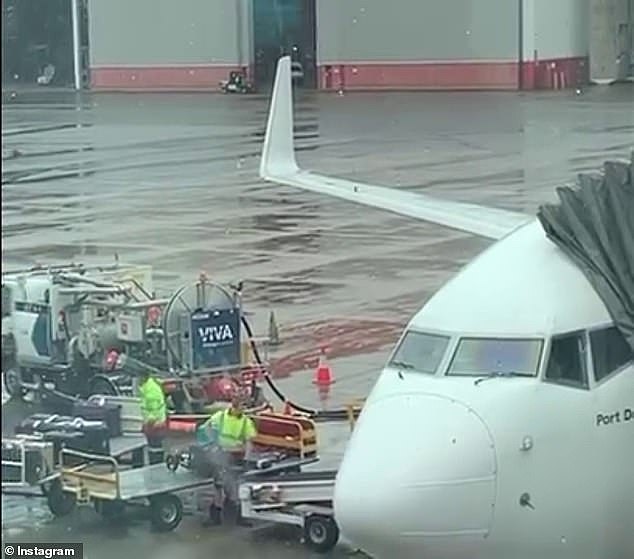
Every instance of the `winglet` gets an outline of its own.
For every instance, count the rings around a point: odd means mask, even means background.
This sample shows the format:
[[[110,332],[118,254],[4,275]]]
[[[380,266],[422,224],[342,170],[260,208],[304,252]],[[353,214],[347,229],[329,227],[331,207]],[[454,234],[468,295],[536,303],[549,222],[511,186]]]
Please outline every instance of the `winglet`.
[[[283,56],[278,62],[271,102],[260,166],[260,177],[266,179],[293,174],[299,171],[295,158],[294,151],[293,124],[293,107],[291,73],[291,56]]]

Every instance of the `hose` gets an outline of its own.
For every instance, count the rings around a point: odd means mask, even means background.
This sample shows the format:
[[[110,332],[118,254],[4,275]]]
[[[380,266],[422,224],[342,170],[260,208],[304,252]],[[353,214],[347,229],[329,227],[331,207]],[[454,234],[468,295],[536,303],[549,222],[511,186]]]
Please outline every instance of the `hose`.
[[[245,316],[241,314],[241,321],[249,338],[249,343],[256,362],[263,372],[264,379],[269,387],[278,398],[282,402],[286,404],[296,411],[306,415],[311,419],[318,422],[341,421],[349,421],[349,413],[346,408],[331,410],[318,410],[306,407],[289,400],[283,393],[275,383],[267,367],[265,367],[259,351],[255,342],[252,328]],[[149,368],[154,375],[162,376],[159,370],[137,359],[131,358],[129,355],[123,368],[125,373],[134,374],[134,370],[140,367]]]
[[[245,316],[241,316],[242,323],[249,337],[249,342],[257,364],[261,367],[264,372],[264,378],[270,388],[281,401],[287,404],[293,409],[301,413],[308,415],[312,420],[319,421],[347,421],[349,418],[348,410],[344,408],[336,410],[317,410],[305,407],[295,403],[286,398],[274,382],[270,373],[264,365],[259,352],[255,343],[252,329]]]

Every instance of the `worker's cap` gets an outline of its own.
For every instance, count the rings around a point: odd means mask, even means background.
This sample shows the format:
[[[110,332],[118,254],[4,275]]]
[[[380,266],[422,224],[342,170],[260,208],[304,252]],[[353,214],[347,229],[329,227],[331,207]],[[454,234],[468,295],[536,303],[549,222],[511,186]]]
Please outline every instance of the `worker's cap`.
[[[111,350],[107,352],[105,361],[108,368],[113,369],[116,365],[118,360],[119,354],[115,349],[111,349]]]
[[[105,356],[104,363],[104,367],[103,367],[105,371],[113,371],[120,368],[124,365],[126,359],[125,354],[121,353],[116,349],[110,349]]]

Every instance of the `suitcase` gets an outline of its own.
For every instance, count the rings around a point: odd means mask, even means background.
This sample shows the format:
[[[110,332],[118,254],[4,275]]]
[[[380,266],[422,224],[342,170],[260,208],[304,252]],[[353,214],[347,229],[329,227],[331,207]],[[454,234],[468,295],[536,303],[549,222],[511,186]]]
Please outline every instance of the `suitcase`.
[[[58,457],[60,449],[65,448],[91,454],[106,455],[110,455],[109,434],[108,428],[104,425],[101,429],[94,429],[84,432],[77,431],[73,432],[55,431],[51,431],[44,434],[44,440],[52,442],[54,446],[54,455]],[[79,462],[85,462],[85,459],[79,459]],[[68,461],[73,462],[74,458]]]
[[[19,434],[41,434],[53,431],[60,432],[89,431],[93,429],[103,429],[106,423],[100,420],[95,421],[91,421],[76,417],[45,414],[35,414],[25,419],[15,428],[15,432]]]
[[[122,435],[121,420],[121,406],[117,404],[105,403],[101,405],[85,402],[76,402],[73,408],[73,415],[92,421],[103,421],[107,424],[109,431],[111,437],[116,437]]]
[[[31,434],[44,432],[48,430],[54,430],[59,420],[71,420],[71,416],[62,416],[55,414],[33,414],[22,421],[15,429],[15,434],[24,434],[31,435]]]

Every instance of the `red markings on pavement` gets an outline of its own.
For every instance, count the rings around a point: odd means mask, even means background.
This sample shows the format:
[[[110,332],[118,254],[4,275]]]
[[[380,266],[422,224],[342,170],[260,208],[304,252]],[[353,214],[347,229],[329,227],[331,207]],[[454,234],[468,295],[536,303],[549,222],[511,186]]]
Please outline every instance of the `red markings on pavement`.
[[[327,348],[327,354],[330,359],[374,352],[396,343],[405,325],[399,322],[364,319],[355,320],[350,318],[325,321],[317,321],[294,326],[284,329],[283,339],[284,345],[271,358],[271,369],[274,378],[284,378],[296,371],[305,370],[314,370],[318,363],[321,347]],[[280,355],[284,350],[289,353]]]

